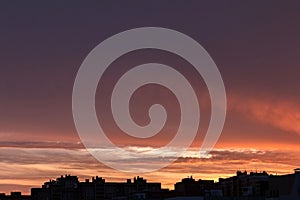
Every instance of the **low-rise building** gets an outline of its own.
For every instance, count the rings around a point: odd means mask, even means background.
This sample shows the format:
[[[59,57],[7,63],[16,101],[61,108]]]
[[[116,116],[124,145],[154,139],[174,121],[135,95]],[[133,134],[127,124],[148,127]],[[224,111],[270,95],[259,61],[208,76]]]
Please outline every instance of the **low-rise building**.
[[[264,171],[260,173],[256,172],[250,172],[248,175],[247,171],[241,172],[242,171],[237,171],[236,176],[231,177],[227,178],[220,178],[219,181],[220,186],[223,192],[223,196],[228,197],[232,197],[236,198],[241,197],[254,197],[256,198],[261,197],[265,197],[267,193],[268,189],[268,179],[269,175]]]
[[[196,180],[191,177],[193,176],[186,178],[182,179],[182,181],[175,184],[175,192],[180,195],[185,196],[203,196],[205,195],[205,191],[214,189],[214,180],[202,180],[200,179],[196,181]]]
[[[93,177],[91,181],[88,179],[83,182],[78,182],[78,177],[74,176],[66,175],[59,178],[55,180],[51,180],[43,184],[42,188],[32,188],[31,192],[32,200],[95,200],[130,199],[148,199],[161,193],[161,183],[148,183],[147,180],[140,177],[135,177],[132,182],[130,178],[125,182],[107,182],[102,178],[97,176],[96,178]]]
[[[6,195],[5,193],[0,193],[0,200],[31,200],[31,196],[29,195],[22,195],[22,193],[20,192],[11,192],[10,195]]]

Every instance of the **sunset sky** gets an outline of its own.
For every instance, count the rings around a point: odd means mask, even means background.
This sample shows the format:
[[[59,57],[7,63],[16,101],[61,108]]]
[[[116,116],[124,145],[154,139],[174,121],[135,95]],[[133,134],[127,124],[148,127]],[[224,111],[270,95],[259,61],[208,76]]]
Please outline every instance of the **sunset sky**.
[[[59,1],[48,3],[26,1],[17,2],[0,2],[0,149],[0,192],[19,191],[29,193],[31,187],[38,187],[51,178],[53,179],[63,174],[77,175],[82,180],[98,175],[109,181],[124,181],[137,175],[142,176],[148,180],[162,182],[163,187],[172,188],[175,182],[191,175],[197,179],[217,179],[235,174],[236,170],[261,171],[265,170],[274,174],[293,173],[294,168],[300,167],[300,11],[300,3],[289,1],[258,1],[254,2],[224,1],[205,3],[194,1],[152,1],[147,3],[139,1],[111,3],[69,1],[65,4]],[[133,139],[117,131],[107,112],[107,108],[103,102],[107,100],[106,91],[110,90],[114,81],[127,66],[154,61],[171,65],[181,69],[197,87],[201,113],[200,130],[189,150],[173,164],[156,172],[140,174],[120,172],[105,166],[92,157],[82,145],[74,125],[72,113],[72,91],[75,78],[80,65],[91,50],[101,42],[110,36],[129,29],[148,26],[153,27],[163,27],[179,31],[195,39],[206,49],[217,65],[224,81],[227,95],[227,115],[224,128],[217,144],[207,157],[199,159],[199,151],[210,115],[210,103],[205,83],[191,71],[188,63],[170,53],[152,50],[144,50],[133,52],[120,58],[102,80],[104,84],[97,89],[96,100],[97,113],[109,132],[108,137],[118,145],[153,147],[165,145],[170,139],[178,121],[178,102],[163,88],[152,87],[140,89],[148,92],[142,95],[136,94],[132,100],[132,111],[139,116],[137,122],[144,125],[147,121],[147,107],[155,102],[162,102],[171,113],[170,124],[155,137],[143,140]]]

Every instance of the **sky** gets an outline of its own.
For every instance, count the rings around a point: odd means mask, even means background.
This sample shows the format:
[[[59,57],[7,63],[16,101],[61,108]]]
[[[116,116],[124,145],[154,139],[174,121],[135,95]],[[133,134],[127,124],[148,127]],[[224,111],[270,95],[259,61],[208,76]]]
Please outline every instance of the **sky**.
[[[174,183],[190,175],[198,179],[217,179],[235,174],[236,170],[261,171],[265,170],[274,174],[293,173],[293,169],[300,166],[299,146],[300,142],[300,69],[299,65],[300,61],[300,26],[300,3],[291,1],[253,1],[245,2],[233,1],[211,2],[185,1],[157,1],[105,2],[53,1],[48,3],[35,1],[11,2],[0,2],[0,166],[0,192],[19,191],[29,193],[31,187],[37,187],[47,180],[56,178],[63,174],[77,175],[82,180],[98,175],[109,181],[124,181],[128,178],[139,175],[150,181],[161,181],[163,186],[172,188]],[[177,126],[179,117],[177,100],[164,88],[154,86],[141,88],[132,98],[131,109],[137,123],[147,124],[147,108],[154,103],[161,102],[171,113],[169,123],[157,136],[144,140],[131,138],[119,132],[110,116],[105,103],[112,84],[128,66],[154,60],[180,68],[197,87],[196,93],[199,98],[201,113],[200,129],[193,143],[188,151],[169,166],[155,172],[139,174],[121,172],[110,168],[99,162],[88,153],[82,144],[75,128],[72,113],[72,91],[77,72],[84,59],[93,48],[109,37],[120,32],[139,27],[162,27],[179,31],[191,37],[202,45],[214,60],[223,78],[227,96],[227,115],[223,131],[214,149],[204,158],[200,158],[198,154],[210,115],[210,101],[205,83],[190,70],[189,64],[170,53],[152,50],[140,50],[121,57],[102,79],[104,86],[97,89],[96,106],[98,117],[109,132],[108,137],[118,145],[155,147],[167,144]],[[152,163],[159,162],[154,158]]]

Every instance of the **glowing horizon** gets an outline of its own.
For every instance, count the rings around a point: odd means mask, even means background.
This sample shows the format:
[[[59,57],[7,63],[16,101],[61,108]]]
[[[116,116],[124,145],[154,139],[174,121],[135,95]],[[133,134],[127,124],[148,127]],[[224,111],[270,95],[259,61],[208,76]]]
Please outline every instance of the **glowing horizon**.
[[[188,176],[198,179],[216,179],[234,175],[237,170],[264,171],[273,174],[286,174],[293,173],[293,169],[300,167],[299,147],[300,141],[300,66],[299,48],[300,18],[298,6],[287,3],[267,2],[236,2],[202,3],[194,1],[188,3],[150,2],[101,2],[79,3],[75,2],[71,5],[22,2],[18,5],[7,2],[0,6],[1,41],[0,78],[0,192],[20,191],[28,195],[30,187],[39,187],[46,181],[67,174],[79,176],[80,180],[94,176],[100,176],[109,181],[122,181],[139,175],[151,182],[161,181],[163,187],[173,188],[173,184]],[[120,147],[135,151],[147,151],[167,145],[174,137],[178,129],[181,118],[180,102],[169,88],[155,84],[149,84],[138,88],[131,96],[128,107],[133,121],[140,126],[146,126],[150,123],[149,110],[152,105],[159,104],[163,106],[167,114],[166,125],[155,135],[144,140],[125,133],[115,123],[111,109],[112,90],[118,79],[133,67],[147,63],[158,63],[172,67],[186,78],[193,89],[198,100],[200,111],[200,120],[199,129],[189,149],[170,165],[160,170],[149,173],[126,173],[109,168],[92,157],[85,148],[75,128],[72,111],[72,94],[77,72],[86,57],[92,49],[107,38],[123,31],[140,27],[161,27],[171,29],[185,34],[201,44],[214,61],[224,81],[227,99],[227,114],[223,130],[215,147],[206,157],[198,157],[209,124],[212,104],[207,83],[187,59],[165,50],[148,48],[129,52],[119,57],[109,67],[99,81],[95,96],[95,109],[98,119],[106,133],[107,138]],[[139,168],[145,161],[139,157],[133,158],[124,153],[120,162]],[[174,153],[186,147],[181,143],[173,149],[168,147],[164,152],[159,152],[164,159],[175,158]],[[149,77],[163,75],[159,72],[148,73]],[[158,157],[150,159],[153,165],[160,162]],[[164,78],[170,83],[175,80],[171,75]],[[170,42],[170,37],[160,42]],[[186,89],[179,87],[179,93]],[[193,50],[190,55],[198,55]]]

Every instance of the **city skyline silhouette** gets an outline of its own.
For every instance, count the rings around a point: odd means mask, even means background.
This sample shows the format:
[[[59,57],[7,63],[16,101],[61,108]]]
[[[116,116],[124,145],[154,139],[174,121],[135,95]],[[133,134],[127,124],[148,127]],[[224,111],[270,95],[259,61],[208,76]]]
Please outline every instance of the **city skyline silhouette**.
[[[213,199],[245,199],[249,200],[254,199],[298,199],[300,196],[299,186],[300,188],[300,168],[295,168],[294,174],[278,175],[269,174],[265,171],[259,172],[236,171],[236,175],[227,178],[221,177],[218,181],[210,180],[196,179],[191,176],[184,178],[174,184],[174,189],[162,188],[161,182],[149,182],[142,177],[136,176],[132,179],[127,179],[121,182],[112,182],[97,176],[80,181],[78,177],[69,174],[63,175],[55,179],[49,179],[41,187],[31,188],[30,195],[24,195],[20,192],[14,191],[8,195],[4,193],[0,193],[0,199],[3,200],[9,199],[14,200],[46,200],[51,199],[56,200],[75,200],[79,199],[83,200],[118,199],[147,199],[151,200],[168,199]]]

